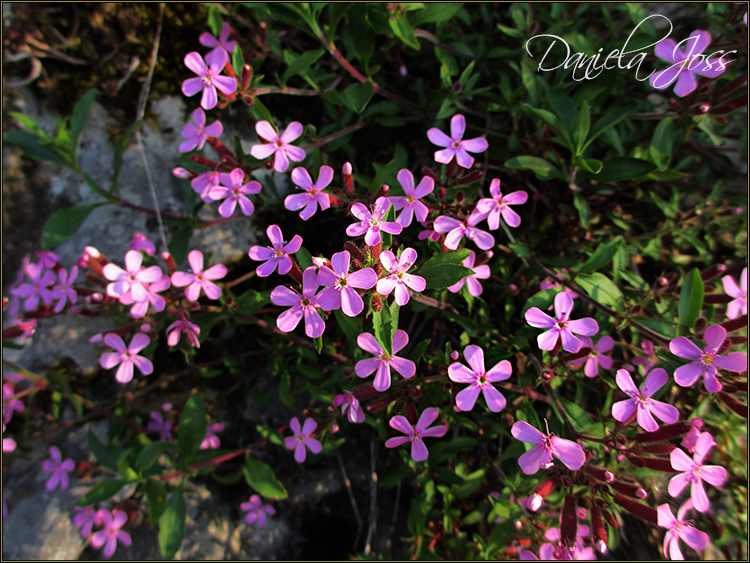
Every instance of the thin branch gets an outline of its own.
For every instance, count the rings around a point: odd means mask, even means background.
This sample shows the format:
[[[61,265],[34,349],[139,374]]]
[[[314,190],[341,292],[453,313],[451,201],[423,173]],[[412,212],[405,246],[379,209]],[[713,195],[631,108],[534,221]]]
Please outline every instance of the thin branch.
[[[371,462],[370,500],[369,526],[364,553],[365,555],[369,555],[371,551],[371,541],[377,527],[377,482],[376,463],[377,447],[374,439],[372,439],[370,448]]]
[[[337,457],[349,498],[352,505],[357,523],[357,532],[352,549],[356,551],[363,525],[356,501],[352,490],[351,483],[345,468],[340,452],[337,451]]]

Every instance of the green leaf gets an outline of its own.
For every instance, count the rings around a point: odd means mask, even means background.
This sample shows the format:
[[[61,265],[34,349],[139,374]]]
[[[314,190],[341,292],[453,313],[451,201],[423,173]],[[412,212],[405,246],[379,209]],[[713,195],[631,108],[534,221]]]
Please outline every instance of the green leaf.
[[[260,121],[263,120],[273,123],[273,118],[271,114],[267,108],[262,104],[258,96],[253,96],[253,102],[250,106],[255,118]]]
[[[161,454],[167,451],[172,451],[177,449],[173,442],[157,441],[151,443],[141,450],[136,462],[136,468],[142,472],[148,470],[157,460]]]
[[[343,93],[343,98],[347,106],[353,111],[357,113],[362,113],[373,96],[374,91],[372,83],[368,81],[364,83],[358,83],[348,86]]]
[[[601,134],[610,129],[623,120],[629,115],[634,112],[636,108],[626,108],[615,112],[609,113],[598,120],[591,129],[589,136],[581,151],[582,152]]]
[[[559,397],[560,402],[566,412],[575,431],[582,432],[588,427],[593,424],[593,421],[589,414],[576,403],[563,398],[564,397]],[[556,406],[552,402],[553,407]]]
[[[329,4],[328,13],[329,21],[326,38],[333,43],[335,31],[341,19],[352,6],[354,2],[335,2]]]
[[[522,243],[508,243],[508,246],[518,257],[523,258],[530,259],[532,258],[532,254],[531,250],[526,244]]]
[[[521,76],[522,82],[529,96],[531,103],[530,107],[539,105],[540,101],[539,87],[537,83],[535,64],[530,57],[524,57],[521,62]]]
[[[525,315],[526,311],[533,307],[536,307],[543,311],[547,310],[553,302],[556,294],[564,290],[564,287],[560,286],[546,289],[538,292],[531,297],[527,301],[522,310],[521,316]]]
[[[649,154],[660,170],[663,171],[667,169],[672,158],[672,154],[674,134],[673,119],[669,117],[665,117],[660,121],[655,130],[649,149]]]
[[[161,482],[149,478],[144,485],[143,488],[146,495],[149,509],[150,522],[153,527],[158,522],[166,507],[167,499],[167,494],[165,485]]]
[[[354,46],[354,52],[361,62],[367,67],[375,46],[375,34],[372,23],[370,21],[368,11],[369,3],[355,3],[347,14],[347,20],[348,24],[345,36],[350,37]]]
[[[584,229],[588,229],[592,216],[591,210],[589,205],[586,199],[578,192],[574,192],[574,205],[579,214],[579,218]]]
[[[381,310],[377,312],[373,312],[373,327],[375,336],[388,356],[392,356],[392,347],[393,327],[391,319],[390,307],[384,302]]]
[[[163,513],[159,519],[159,524],[158,541],[162,557],[168,560],[173,558],[183,541],[185,535],[187,514],[185,501],[183,495],[182,487],[181,486],[174,490],[170,495]]]
[[[288,498],[288,493],[282,483],[278,481],[272,468],[267,464],[251,457],[247,457],[243,469],[248,485],[261,495],[266,498],[274,500],[282,500]]]
[[[536,108],[531,105],[524,103],[521,107],[526,111],[532,113],[543,120],[558,137],[563,140],[568,148],[573,152],[574,148],[568,131],[558,117],[554,114],[548,111]]]
[[[317,337],[313,338],[313,341],[316,349],[319,355],[322,351],[323,345],[323,340],[322,335]]]
[[[497,551],[506,547],[511,543],[514,533],[514,522],[510,519],[506,519],[501,522],[494,525],[488,539],[486,559],[494,559],[494,556]]]
[[[576,118],[573,124],[572,140],[576,148],[575,154],[581,154],[590,129],[590,112],[588,102],[584,100]]]
[[[200,445],[205,438],[207,426],[207,415],[201,398],[198,392],[194,392],[188,400],[181,414],[178,431],[178,446],[183,455],[186,464],[198,450]]]
[[[70,129],[70,138],[72,145],[74,156],[77,146],[78,139],[86,124],[91,106],[95,99],[97,91],[94,87],[85,93],[76,105],[71,116]]]
[[[704,286],[698,269],[694,268],[691,272],[686,275],[680,295],[679,306],[679,321],[684,333],[688,333],[693,326],[696,320],[700,315],[703,302],[704,292]]]
[[[421,357],[427,350],[429,346],[432,341],[431,339],[425,339],[412,348],[408,355],[408,359],[412,360],[415,364],[419,361]]]
[[[251,315],[270,302],[270,292],[268,291],[259,292],[250,288],[237,298],[237,304],[240,306],[236,310],[237,313],[245,315]]]
[[[239,45],[236,45],[232,54],[232,67],[238,77],[242,76],[243,69],[246,63],[245,62],[242,50]],[[237,83],[239,85],[239,79]]]
[[[26,156],[39,160],[47,160],[71,167],[71,159],[41,145],[37,136],[31,133],[24,131],[11,131],[3,135],[5,142],[16,145],[23,151]]]
[[[137,120],[126,130],[116,143],[114,148],[113,167],[113,176],[111,190],[114,194],[119,193],[119,179],[120,171],[122,166],[123,154],[127,148],[130,137],[143,125],[144,121],[142,120]]]
[[[303,272],[308,268],[313,265],[312,260],[312,256],[308,250],[303,246],[302,246],[296,254],[300,269]]]
[[[186,260],[189,249],[189,244],[193,234],[193,228],[189,226],[186,226],[174,232],[171,237],[169,242],[168,249],[176,264],[181,264]]]
[[[611,307],[618,311],[622,308],[623,296],[620,290],[611,280],[601,273],[594,273],[592,274],[584,274],[578,275],[575,279],[576,283],[582,288],[594,299],[601,304]]]
[[[585,159],[580,156],[576,156],[574,160],[580,166],[589,173],[594,174],[599,174],[603,168],[603,163],[596,159]]]
[[[290,78],[299,74],[305,71],[323,55],[326,52],[322,50],[314,50],[312,51],[307,51],[294,60],[289,66],[282,78],[281,82],[285,85]],[[336,4],[332,4],[333,7]]]
[[[419,26],[428,23],[440,23],[452,19],[462,7],[464,3],[442,2],[433,2],[423,9],[416,12],[412,19],[413,26]]]
[[[564,129],[572,135],[576,129],[575,122],[580,113],[574,101],[569,96],[558,90],[550,90],[547,94],[547,100],[560,121]]]
[[[446,288],[454,284],[468,276],[473,274],[473,270],[462,265],[461,263],[470,253],[469,249],[458,249],[438,254],[427,261],[417,273],[417,274],[425,279],[427,289],[441,289]]]
[[[514,157],[505,162],[504,167],[512,169],[530,170],[541,180],[548,180],[556,178],[563,178],[563,174],[551,163],[539,157],[527,156]]]
[[[693,118],[698,127],[707,134],[714,145],[719,146],[723,145],[725,143],[721,131],[716,131],[717,123],[709,113],[704,115],[700,115]]]
[[[584,274],[596,271],[608,263],[613,257],[624,242],[624,239],[620,236],[618,236],[607,242],[601,243],[596,250],[586,261],[581,267],[578,272],[580,274]]]
[[[108,500],[121,490],[127,482],[126,480],[118,479],[114,480],[105,480],[98,483],[88,492],[76,502],[76,506],[83,507],[102,502]]]
[[[656,165],[646,160],[628,157],[620,157],[605,161],[604,160],[602,172],[592,178],[601,183],[610,182],[630,181],[646,175],[656,169]]]
[[[113,471],[117,471],[117,465],[119,460],[125,452],[124,448],[114,445],[107,445],[101,442],[91,429],[89,429],[87,438],[89,449],[94,456],[96,460],[104,466]]]
[[[95,203],[57,210],[50,216],[45,225],[42,235],[42,248],[46,250],[52,249],[64,242],[74,235],[79,229],[93,210],[107,204],[105,203]]]
[[[277,432],[261,425],[256,425],[256,429],[262,437],[268,440],[269,442],[281,447],[285,447],[285,443],[283,437]]]
[[[223,25],[223,21],[219,10],[216,4],[212,3],[208,5],[208,23],[212,33],[214,36],[219,37],[222,30]]]
[[[355,317],[350,317],[344,314],[340,309],[336,309],[334,313],[338,326],[346,336],[349,342],[349,347],[356,350],[356,339],[363,331],[361,318]]]
[[[414,32],[405,15],[403,13],[389,18],[389,25],[396,36],[404,43],[408,46],[416,50],[420,48],[419,43],[414,34]]]

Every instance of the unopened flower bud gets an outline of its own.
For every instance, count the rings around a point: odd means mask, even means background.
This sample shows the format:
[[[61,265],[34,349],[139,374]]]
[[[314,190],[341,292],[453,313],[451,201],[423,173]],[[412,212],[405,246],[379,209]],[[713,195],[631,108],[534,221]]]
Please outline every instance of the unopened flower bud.
[[[200,165],[205,166],[209,168],[216,169],[220,164],[216,162],[202,156],[194,154],[190,156],[190,159]]]
[[[381,197],[387,197],[390,189],[388,185],[387,184],[383,184],[374,197],[376,200]]]
[[[544,381],[548,381],[552,380],[554,376],[554,372],[552,370],[546,369],[544,371],[543,369],[541,376]]]
[[[584,358],[590,355],[592,350],[590,347],[582,347],[578,352],[561,356],[560,357],[560,361],[565,362],[571,362],[580,359]]]
[[[161,255],[166,264],[168,270],[170,275],[176,272],[176,264],[173,257],[170,253],[165,251]]]
[[[704,316],[699,316],[696,320],[693,327],[694,333],[698,338],[702,338],[706,328],[707,324],[707,320]]]
[[[398,398],[399,394],[392,394],[390,395],[372,402],[367,406],[367,410],[372,413],[381,410],[386,407]]]
[[[451,178],[454,176],[457,169],[457,160],[455,156],[454,156],[448,164],[447,163],[446,174],[447,178]]]
[[[566,494],[562,511],[560,532],[561,536],[560,542],[563,547],[572,548],[575,544],[578,530],[577,497],[575,494]]]
[[[382,301],[379,295],[374,293],[373,292],[371,299],[371,306],[373,311],[375,312],[379,312],[381,311],[383,306]]]
[[[669,459],[648,457],[633,455],[628,455],[627,458],[631,463],[637,467],[645,467],[654,470],[666,473],[678,473],[673,468]]]
[[[376,397],[380,394],[372,385],[362,385],[351,390],[352,395],[359,400],[365,400],[370,399]]]
[[[442,187],[437,190],[436,195],[436,196],[439,201],[443,201],[445,199],[446,193],[446,188]]]
[[[706,282],[717,277],[725,272],[727,268],[724,264],[715,264],[700,273],[702,281]]]
[[[455,198],[455,202],[460,205],[465,201],[465,194],[463,190],[459,190],[456,194]]]
[[[348,251],[355,260],[359,260],[361,262],[365,260],[365,256],[359,248],[353,241],[347,240],[344,244],[344,249]]]
[[[748,317],[746,313],[734,319],[728,320],[720,324],[728,333],[734,332],[742,329],[748,327]]]
[[[641,518],[657,526],[658,522],[657,511],[654,509],[622,495],[618,493],[614,496],[613,501],[620,506],[632,514]]]
[[[482,265],[488,262],[493,256],[494,252],[490,250],[482,252],[478,255],[474,264],[474,268]]]
[[[718,294],[705,294],[703,300],[704,304],[725,304],[735,299],[732,296],[722,293]]]
[[[609,483],[610,487],[619,493],[632,498],[645,499],[647,496],[647,492],[640,485],[623,482],[618,480],[614,480]]]
[[[738,400],[733,396],[723,391],[719,393],[719,398],[733,411],[742,417],[746,419],[748,418],[748,406],[744,404]]]
[[[603,522],[600,509],[595,503],[591,508],[591,528],[593,535],[594,542],[596,549],[603,554],[607,551],[607,538],[606,529]]]
[[[597,467],[589,465],[584,465],[582,469],[586,474],[595,479],[599,481],[606,482],[612,482],[615,478],[613,473],[600,467]]]
[[[422,396],[423,392],[423,389],[421,385],[417,385],[411,389],[411,397],[415,399],[417,399]]]
[[[513,284],[510,284],[508,289],[511,294],[511,295],[516,296],[519,294],[519,290],[517,285]]]
[[[501,424],[507,428],[511,428],[515,421],[514,416],[507,412],[501,415]]]
[[[246,92],[249,87],[250,83],[252,79],[253,71],[251,65],[245,64],[242,69],[241,76],[240,90],[242,93]]]
[[[474,170],[468,174],[457,181],[457,185],[467,185],[478,181],[482,179],[483,174],[481,170]]]
[[[527,504],[528,509],[533,512],[536,512],[541,507],[543,499],[547,497],[555,488],[559,480],[556,476],[537,485],[533,492],[529,497]]]
[[[639,443],[646,443],[666,441],[676,438],[688,433],[692,426],[690,421],[682,421],[676,423],[662,426],[657,430],[653,432],[642,432],[635,435],[634,440]]]
[[[636,304],[631,307],[630,311],[632,316],[639,316],[642,314],[643,308],[640,304]]]
[[[180,167],[177,167],[172,170],[172,172],[175,176],[180,179],[191,179],[196,176],[196,174],[185,169]]]
[[[417,423],[419,416],[416,407],[415,403],[412,399],[407,399],[405,403],[405,412],[407,420],[413,425]]]
[[[667,455],[671,453],[676,447],[675,445],[667,443],[662,444],[637,444],[637,451],[645,453],[662,454]]]
[[[573,485],[572,481],[569,476],[565,475],[561,477],[561,483],[564,489],[565,488],[569,488]]]
[[[457,351],[452,351],[450,355],[451,359],[455,361],[459,360],[460,356],[459,352]]]
[[[709,104],[704,104],[706,103],[702,104],[699,107],[700,112],[705,114],[709,112],[711,107]]]

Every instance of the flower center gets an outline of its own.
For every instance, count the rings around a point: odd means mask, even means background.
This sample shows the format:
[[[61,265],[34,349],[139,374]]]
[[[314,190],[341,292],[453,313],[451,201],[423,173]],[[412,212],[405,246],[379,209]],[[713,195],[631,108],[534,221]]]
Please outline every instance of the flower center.
[[[283,250],[280,248],[275,251],[273,255],[274,259],[276,259],[282,257],[284,254]]]
[[[477,381],[480,386],[484,386],[488,384],[487,378],[485,373],[481,373],[483,374],[480,374]]]
[[[312,188],[311,188],[309,192],[310,196],[315,196],[318,194],[318,190],[314,187]]]
[[[452,147],[455,149],[456,149],[460,148],[461,144],[461,141],[455,141],[452,143]]]
[[[213,77],[211,70],[207,70],[205,74],[201,77],[203,83],[205,87],[209,87],[212,85]]]
[[[709,354],[704,354],[701,360],[704,365],[709,366],[713,364],[713,356]]]
[[[376,218],[371,218],[369,221],[370,227],[376,230],[378,230],[380,221]]]
[[[339,278],[335,283],[335,288],[340,289],[346,287],[347,287],[347,274],[342,274]]]
[[[311,302],[309,298],[305,297],[303,297],[301,301],[301,306],[304,307],[309,307],[311,304]]]
[[[567,324],[565,321],[559,321],[556,323],[556,327],[561,330],[565,329]]]
[[[283,146],[283,144],[281,140],[277,140],[274,144],[277,148],[282,148]]]
[[[413,195],[409,195],[407,199],[408,203],[414,203],[415,199]]]
[[[203,274],[201,273],[197,274],[195,274],[195,278],[197,282],[202,283],[203,279]]]

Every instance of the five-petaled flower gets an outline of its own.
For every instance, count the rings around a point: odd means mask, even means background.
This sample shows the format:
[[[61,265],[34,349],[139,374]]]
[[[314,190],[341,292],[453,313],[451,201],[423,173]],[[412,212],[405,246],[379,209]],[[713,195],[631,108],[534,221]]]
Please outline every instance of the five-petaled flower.
[[[447,427],[443,425],[439,425],[431,428],[428,427],[437,419],[439,413],[436,408],[431,407],[424,410],[415,426],[412,426],[404,416],[398,415],[391,418],[389,425],[393,428],[407,435],[389,438],[384,445],[388,448],[394,448],[406,443],[411,442],[411,456],[413,460],[419,462],[424,461],[428,458],[429,454],[428,450],[423,441],[424,437],[441,437],[445,435],[447,431]]]
[[[492,198],[483,198],[478,201],[472,215],[477,216],[480,220],[486,218],[490,230],[495,230],[499,228],[501,215],[507,225],[511,227],[519,227],[521,220],[520,216],[508,206],[522,204],[526,202],[528,198],[528,194],[523,191],[517,191],[504,195],[501,192],[499,179],[492,179],[489,190]]]
[[[228,41],[231,29],[228,23],[224,22],[218,39],[214,36],[207,32],[202,33],[199,37],[199,40],[202,45],[215,49],[221,49],[225,51],[228,56],[233,56],[235,47],[238,43],[234,40]]]
[[[463,237],[465,236],[476,244],[480,249],[485,250],[492,248],[495,243],[493,235],[477,228],[475,225],[482,220],[481,216],[468,215],[463,221],[447,216],[440,216],[435,219],[433,226],[434,230],[439,233],[447,233],[445,239],[445,246],[452,250],[457,249]]]
[[[287,448],[295,450],[294,457],[298,463],[304,462],[306,457],[306,448],[310,450],[312,453],[317,454],[322,451],[322,445],[318,440],[311,437],[317,427],[317,422],[311,418],[307,418],[301,429],[298,418],[294,417],[290,422],[290,428],[295,436],[285,437],[285,444]]]
[[[99,513],[104,528],[94,533],[91,537],[91,542],[94,547],[100,548],[104,545],[103,555],[108,558],[112,556],[116,549],[118,540],[123,545],[130,546],[132,542],[129,534],[119,529],[128,521],[127,513],[116,509],[111,512],[104,509],[100,509]]]
[[[486,263],[475,267],[476,255],[472,249],[468,257],[462,261],[462,265],[474,271],[474,273],[469,275],[458,282],[448,287],[448,291],[455,293],[459,292],[464,285],[466,284],[471,295],[475,297],[481,295],[483,289],[478,279],[488,279],[491,274],[490,268]],[[492,256],[492,251],[488,251],[489,258]]]
[[[67,472],[71,471],[75,468],[75,464],[72,459],[67,459],[63,461],[60,450],[55,446],[51,446],[49,450],[52,460],[45,460],[42,465],[43,469],[48,472],[52,472],[52,475],[46,484],[46,490],[53,490],[59,485],[61,489],[67,489],[69,482]]]
[[[658,526],[667,529],[663,542],[664,556],[674,560],[685,560],[678,543],[681,538],[688,546],[695,550],[702,550],[706,548],[710,540],[706,533],[696,529],[690,520],[685,519],[687,512],[693,508],[693,500],[689,499],[680,507],[676,519],[668,503],[660,505],[657,509]]]
[[[233,94],[237,88],[237,82],[235,78],[220,75],[228,60],[227,53],[222,49],[215,49],[206,56],[205,60],[196,52],[192,52],[186,55],[184,61],[186,66],[192,71],[198,75],[198,77],[185,80],[182,85],[183,94],[190,97],[202,90],[201,107],[206,110],[214,108],[218,102],[216,89],[227,95]]]
[[[673,498],[678,497],[687,485],[691,483],[691,498],[696,509],[701,512],[705,512],[711,507],[703,484],[703,480],[712,485],[719,487],[723,485],[727,477],[727,470],[720,466],[703,464],[704,459],[715,442],[713,438],[709,433],[705,432],[698,438],[692,460],[683,450],[676,448],[671,452],[670,457],[672,468],[681,472],[670,480],[668,487],[668,491]]]
[[[192,269],[193,273],[178,272],[172,273],[171,282],[177,287],[181,287],[188,286],[185,292],[185,297],[190,301],[197,301],[202,288],[208,298],[214,300],[219,300],[221,293],[221,289],[211,281],[224,278],[227,272],[227,268],[222,264],[218,264],[211,267],[204,272],[203,269],[204,262],[202,253],[197,250],[193,250],[188,255],[188,260]]]
[[[268,504],[263,504],[258,494],[253,494],[248,501],[241,504],[241,509],[248,512],[245,516],[245,520],[248,524],[252,524],[256,522],[259,527],[265,527],[267,515],[273,515],[276,513],[274,508]]]
[[[331,259],[331,267],[321,266],[318,273],[318,281],[321,285],[327,287],[318,294],[318,303],[325,311],[332,311],[340,308],[344,314],[350,317],[355,317],[361,313],[364,307],[363,300],[355,289],[371,289],[378,281],[377,275],[372,268],[362,268],[349,274],[350,254],[347,250],[333,255]]]
[[[143,256],[138,250],[129,250],[125,256],[126,271],[112,263],[106,264],[102,270],[105,278],[111,281],[107,286],[107,294],[112,297],[122,298],[124,294],[129,293],[130,303],[148,301],[148,284],[159,281],[164,274],[159,266],[153,266],[146,268],[142,267]]]
[[[351,423],[362,423],[365,419],[365,414],[357,398],[353,395],[351,391],[345,390],[344,393],[340,394],[335,397],[333,402],[334,406],[341,406],[342,415],[346,415]]]
[[[369,246],[375,246],[381,242],[381,230],[392,235],[396,235],[400,234],[403,228],[401,224],[397,222],[382,221],[390,205],[390,199],[385,197],[380,197],[375,202],[370,211],[361,203],[355,203],[351,208],[351,212],[360,222],[349,225],[346,230],[346,235],[354,237],[364,234],[365,243]]]
[[[71,305],[75,304],[77,297],[76,291],[71,287],[77,277],[78,271],[78,266],[73,266],[68,274],[65,269],[61,269],[59,273],[60,284],[54,286],[52,290],[53,298],[59,300],[54,309],[54,313],[60,313],[64,308],[68,300],[70,301]]]
[[[639,356],[635,357],[630,361],[634,365],[644,365],[643,372],[645,376],[660,360],[656,355],[656,351],[653,342],[645,339],[641,344],[641,348],[646,352],[646,356]]]
[[[176,346],[179,341],[181,334],[184,333],[192,347],[199,348],[200,344],[198,337],[200,333],[200,327],[186,320],[182,319],[171,324],[167,329],[168,338],[167,342],[169,346]]]
[[[153,242],[148,239],[142,232],[135,232],[131,240],[128,245],[131,250],[140,250],[144,251],[149,255],[153,257],[156,251],[156,248]]]
[[[325,210],[329,208],[330,204],[330,196],[323,191],[331,182],[333,178],[333,169],[329,166],[325,165],[320,168],[317,182],[313,183],[309,173],[304,167],[298,167],[293,170],[291,174],[291,179],[297,187],[305,191],[305,193],[290,194],[286,197],[284,202],[285,208],[291,211],[296,211],[303,208],[299,216],[305,221],[314,215],[320,205],[321,210]]]
[[[450,137],[438,129],[434,128],[429,129],[427,133],[428,138],[433,144],[445,148],[435,152],[434,158],[436,162],[447,164],[455,157],[459,166],[469,169],[475,160],[467,152],[478,153],[484,152],[489,146],[487,140],[482,137],[467,140],[463,140],[466,125],[464,115],[458,114],[451,119],[450,129],[451,133]]]
[[[394,332],[392,338],[392,354],[390,357],[373,335],[366,333],[362,333],[357,338],[357,342],[360,348],[376,356],[377,357],[358,361],[355,366],[355,372],[361,378],[367,377],[377,370],[373,386],[377,391],[384,392],[391,386],[391,367],[406,379],[414,376],[416,372],[416,365],[412,361],[394,355],[407,345],[409,340],[408,334],[403,330],[399,329]]]
[[[730,319],[736,318],[748,312],[747,292],[748,272],[748,267],[743,269],[740,278],[740,285],[739,287],[732,277],[727,275],[721,279],[725,293],[734,298],[734,300],[728,303],[726,315]]]
[[[657,44],[655,48],[656,57],[673,64],[666,69],[652,74],[649,81],[652,87],[662,90],[667,88],[677,80],[673,93],[682,98],[694,91],[697,87],[696,74],[704,77],[715,78],[724,72],[728,63],[722,59],[709,60],[702,54],[711,42],[711,37],[708,31],[695,30],[689,37],[678,44],[672,39],[665,39]],[[678,47],[687,40],[690,44],[687,53]]]
[[[233,213],[238,203],[242,212],[246,216],[252,215],[254,211],[254,206],[246,195],[254,195],[260,193],[262,186],[258,181],[252,180],[246,183],[244,181],[244,173],[242,169],[237,168],[228,174],[224,173],[220,173],[218,177],[219,181],[219,185],[211,188],[208,196],[215,201],[226,199],[219,207],[219,214],[223,217],[230,217]]]
[[[552,456],[557,457],[565,466],[574,471],[579,469],[585,461],[586,457],[584,452],[580,445],[570,440],[560,438],[549,433],[545,434],[524,421],[517,421],[511,429],[511,434],[518,440],[536,445],[522,455],[518,461],[523,472],[528,475],[534,474],[541,468],[546,469],[552,465]]]
[[[669,378],[666,371],[661,368],[656,368],[648,374],[640,392],[635,385],[629,373],[624,368],[617,371],[616,380],[618,387],[632,398],[612,404],[612,414],[615,419],[621,422],[628,420],[635,413],[639,426],[648,432],[655,432],[659,427],[653,416],[669,424],[676,422],[679,417],[679,410],[671,405],[652,399],[651,396],[667,382]]]
[[[293,264],[289,256],[297,252],[301,247],[303,240],[300,235],[295,235],[288,243],[284,238],[281,229],[276,225],[270,225],[266,231],[268,237],[273,247],[262,247],[256,245],[250,248],[248,255],[253,260],[265,262],[256,268],[256,274],[260,277],[266,277],[271,275],[275,271],[278,265],[278,273],[283,275],[288,273],[291,269]]]
[[[614,340],[609,336],[604,336],[594,345],[592,339],[587,336],[581,336],[580,340],[582,344],[582,348],[590,348],[591,350],[588,356],[570,362],[574,366],[584,365],[584,374],[588,377],[592,378],[598,375],[599,366],[605,369],[610,369],[613,364],[612,359],[602,354],[614,348]]]
[[[206,434],[202,442],[199,447],[199,449],[217,449],[220,445],[220,440],[216,434],[217,433],[222,431],[225,429],[225,425],[221,423],[215,423],[207,426]]]
[[[172,422],[164,419],[164,417],[158,411],[152,411],[150,414],[152,420],[147,424],[147,430],[154,432],[158,432],[160,441],[172,442],[172,437],[171,432],[172,426]]]
[[[45,270],[42,263],[36,264],[28,263],[24,269],[25,272],[31,280],[31,283],[24,283],[11,290],[11,294],[20,298],[26,298],[23,306],[26,311],[31,311],[37,308],[40,299],[47,305],[51,304],[54,298],[53,293],[48,287],[55,283],[55,273],[50,270]]]
[[[574,353],[578,352],[582,346],[582,342],[573,334],[578,334],[586,336],[592,336],[598,332],[599,328],[595,320],[591,318],[586,318],[575,320],[568,320],[573,307],[573,301],[567,293],[559,293],[555,296],[554,305],[556,319],[551,317],[536,307],[530,308],[525,314],[525,318],[528,324],[537,328],[545,328],[550,329],[538,336],[538,345],[541,350],[552,350],[560,337],[562,341],[562,346],[567,352]]]
[[[273,304],[284,306],[290,306],[290,309],[280,314],[276,323],[280,331],[289,332],[294,330],[304,315],[305,323],[305,333],[311,338],[316,338],[322,335],[325,329],[325,323],[316,309],[318,302],[316,294],[319,285],[314,266],[310,266],[303,273],[303,286],[301,295],[283,286],[277,286],[271,293],[270,298]]]
[[[391,274],[377,281],[376,289],[379,294],[384,295],[388,295],[395,290],[395,302],[400,306],[407,304],[409,300],[409,289],[419,293],[423,291],[426,287],[426,281],[423,277],[416,275],[406,273],[415,264],[417,257],[417,252],[412,248],[405,248],[398,259],[390,250],[383,251],[379,257],[383,267]]]
[[[707,328],[704,335],[704,339],[707,345],[703,351],[685,337],[677,337],[671,341],[669,347],[671,352],[680,357],[693,361],[676,369],[674,373],[675,382],[679,385],[685,387],[691,387],[702,374],[707,392],[713,393],[722,390],[722,384],[717,380],[718,368],[726,369],[735,372],[741,372],[747,370],[747,355],[742,352],[735,352],[725,355],[718,355],[718,351],[723,345],[727,335],[726,329],[719,325],[712,325]]]
[[[179,145],[179,152],[189,152],[193,150],[201,150],[209,136],[213,137],[217,137],[221,135],[223,131],[223,125],[218,120],[206,127],[206,115],[202,108],[198,108],[192,114],[192,118],[195,124],[188,123],[184,125],[181,134],[182,138],[187,139]]]
[[[424,177],[415,189],[413,174],[407,169],[403,169],[398,172],[397,178],[405,193],[405,196],[399,196],[390,198],[395,210],[403,209],[396,220],[400,224],[405,228],[411,224],[414,214],[420,223],[425,223],[429,210],[429,208],[419,200],[434,191],[434,180],[429,177]]]
[[[153,365],[151,361],[136,354],[149,345],[150,341],[149,337],[144,334],[140,333],[134,335],[129,346],[127,348],[119,335],[112,333],[105,335],[103,340],[105,344],[116,350],[116,352],[103,354],[100,359],[100,365],[105,369],[110,369],[119,364],[119,367],[116,373],[116,380],[122,383],[126,383],[132,380],[134,372],[134,366],[138,368],[144,375],[150,375],[153,371]]]
[[[304,160],[305,156],[305,152],[302,148],[289,144],[302,135],[303,127],[299,122],[291,122],[287,127],[283,133],[279,135],[273,126],[267,121],[260,121],[256,123],[256,130],[258,137],[267,141],[267,144],[261,144],[253,145],[250,152],[253,157],[260,160],[266,159],[274,153],[274,169],[278,172],[285,172],[289,165],[289,160],[297,162]]]
[[[450,380],[459,383],[471,383],[469,387],[459,392],[456,396],[456,405],[463,411],[470,411],[474,406],[480,392],[482,392],[488,407],[493,412],[499,412],[505,407],[506,401],[504,397],[491,383],[505,380],[511,377],[512,369],[509,360],[502,360],[489,370],[485,371],[484,354],[481,347],[474,345],[469,345],[464,351],[464,355],[468,362],[471,369],[458,362],[452,363],[447,370]]]
[[[73,507],[77,512],[73,520],[74,527],[82,526],[81,531],[81,535],[84,539],[91,535],[93,526],[96,525],[98,526],[102,524],[102,520],[98,510],[95,510],[92,506],[80,507]]]

